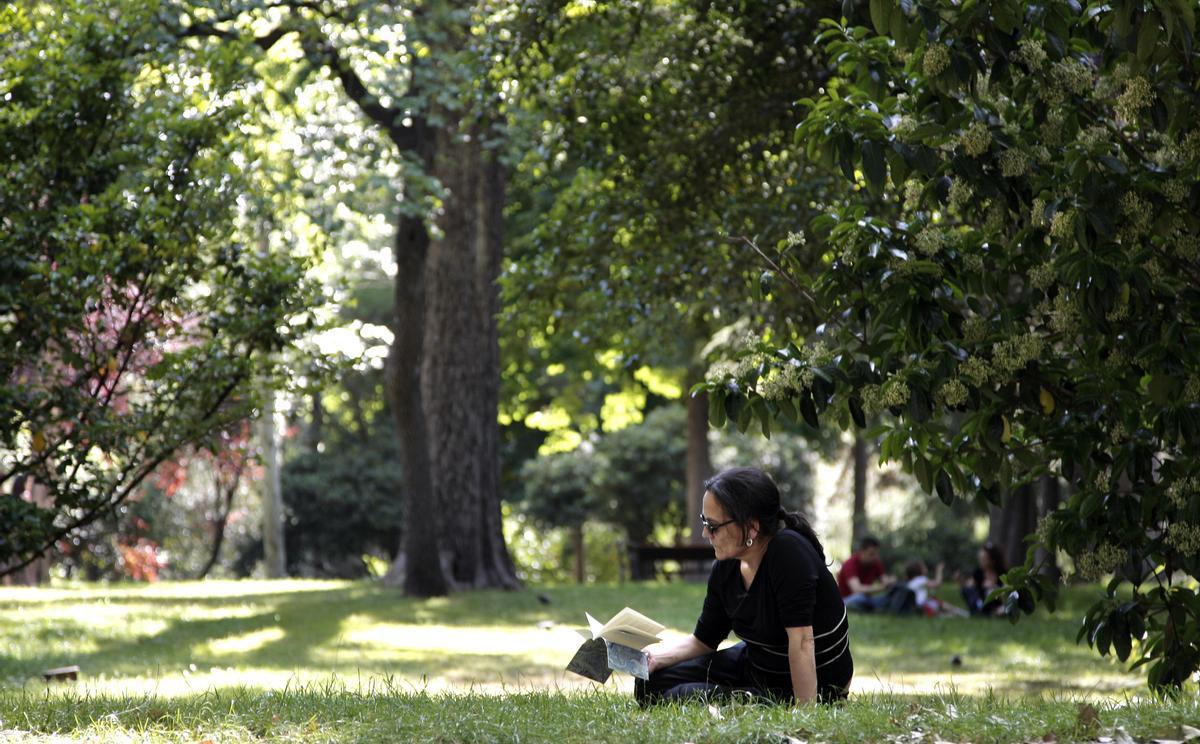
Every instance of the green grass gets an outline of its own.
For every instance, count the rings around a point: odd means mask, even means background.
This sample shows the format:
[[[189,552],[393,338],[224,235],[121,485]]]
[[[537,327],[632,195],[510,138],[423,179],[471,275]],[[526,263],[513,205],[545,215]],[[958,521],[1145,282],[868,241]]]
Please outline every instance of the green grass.
[[[853,699],[844,707],[796,710],[743,706],[688,706],[640,712],[629,700],[630,680],[621,676],[602,687],[561,671],[578,643],[584,610],[604,619],[628,603],[682,634],[691,631],[704,586],[680,583],[543,589],[551,603],[539,603],[536,591],[512,593],[481,592],[418,602],[368,583],[285,581],[62,586],[51,589],[0,589],[0,741],[7,732],[88,739],[199,740],[662,741],[779,741],[786,736],[827,741],[894,740],[917,732],[951,741],[1028,741],[1052,734],[1060,740],[1089,740],[1120,728],[1139,739],[1183,737],[1182,724],[1200,725],[1200,704],[1194,694],[1172,704],[1144,700],[1144,679],[1072,642],[1086,594],[1067,592],[1067,611],[1025,618],[1015,627],[1004,621],[853,616],[851,632],[856,668]],[[81,681],[47,686],[40,679],[41,670],[69,664],[81,666]],[[1095,705],[1100,720],[1079,719],[1082,704]],[[964,660],[960,668],[949,663],[956,653]]]

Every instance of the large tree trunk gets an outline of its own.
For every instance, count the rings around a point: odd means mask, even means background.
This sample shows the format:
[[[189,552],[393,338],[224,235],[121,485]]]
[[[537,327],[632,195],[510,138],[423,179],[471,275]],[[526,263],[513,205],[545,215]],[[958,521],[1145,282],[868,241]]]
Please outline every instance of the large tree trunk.
[[[713,473],[708,437],[709,427],[707,415],[708,405],[708,396],[702,392],[686,398],[687,412],[687,447],[685,504],[689,538],[692,543],[703,543],[702,531],[699,520],[704,483]],[[694,373],[688,376],[685,391],[689,389],[702,378],[700,374]]]
[[[856,431],[852,448],[853,480],[853,495],[851,551],[857,550],[867,533],[867,525],[866,502],[867,497],[868,451],[866,439]]]
[[[422,391],[426,405],[433,487],[443,514],[454,516],[442,532],[442,552],[451,569],[454,583],[465,588],[520,586],[501,533],[497,412],[500,370],[496,317],[498,309],[497,282],[500,267],[504,186],[502,167],[483,146],[483,124],[461,131],[449,125],[436,130],[434,174],[446,192],[443,215],[438,220],[440,235],[430,242],[426,265],[426,306]]]
[[[426,261],[430,241],[425,223],[403,209],[399,218],[395,244],[396,272],[394,308],[394,339],[386,362],[386,387],[399,441],[399,453],[403,480],[401,545],[397,556],[384,580],[386,586],[402,586],[407,594],[414,596],[440,596],[449,593],[450,583],[439,558],[441,526],[432,483],[425,406],[422,396],[422,376],[424,352]],[[427,165],[432,161],[432,143],[422,120],[414,121],[418,158]]]

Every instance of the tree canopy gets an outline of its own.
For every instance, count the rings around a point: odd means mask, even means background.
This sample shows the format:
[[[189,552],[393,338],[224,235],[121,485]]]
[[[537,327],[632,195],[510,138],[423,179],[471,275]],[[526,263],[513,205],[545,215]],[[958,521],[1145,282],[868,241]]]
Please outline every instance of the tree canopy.
[[[1113,575],[1106,592],[1088,611],[1079,635],[1100,651],[1149,665],[1149,684],[1156,689],[1178,689],[1200,666],[1200,493],[1195,449],[1200,433],[1200,273],[1198,269],[1200,128],[1194,8],[1188,3],[951,3],[872,0],[848,19],[826,21],[821,40],[835,72],[821,95],[801,100],[806,118],[795,134],[811,158],[843,172],[848,187],[878,195],[895,217],[863,200],[820,216],[808,227],[829,253],[829,267],[811,280],[801,271],[788,271],[794,284],[778,291],[810,294],[827,318],[807,339],[764,339],[716,374],[707,388],[716,411],[744,426],[776,416],[832,416],[848,427],[881,413],[882,458],[901,461],[925,488],[949,503],[962,496],[1000,503],[1020,484],[1049,473],[1072,484],[1072,494],[1038,526],[1026,564],[1005,575],[1008,614],[1015,619],[1042,601],[1053,606],[1054,582],[1040,573],[1035,548],[1066,552],[1084,579]]]
[[[8,5],[2,10],[5,53],[0,68],[0,312],[0,483],[21,494],[31,481],[48,489],[49,503],[15,498],[0,499],[0,522],[12,527],[0,535],[0,562],[27,560],[75,528],[116,507],[171,452],[245,417],[253,409],[255,388],[273,369],[272,353],[292,344],[306,328],[306,311],[319,297],[304,277],[305,259],[275,251],[257,229],[269,215],[243,210],[248,155],[233,136],[243,116],[240,98],[219,69],[174,45],[154,28],[157,1]]]

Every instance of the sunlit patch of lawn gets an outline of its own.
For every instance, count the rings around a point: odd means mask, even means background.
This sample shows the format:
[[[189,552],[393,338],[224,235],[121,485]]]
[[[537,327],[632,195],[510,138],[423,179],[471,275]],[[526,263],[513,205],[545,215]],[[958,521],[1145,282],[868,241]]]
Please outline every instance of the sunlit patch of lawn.
[[[683,583],[551,588],[510,593],[480,592],[429,600],[414,600],[370,582],[270,581],[160,583],[152,585],[64,585],[46,589],[0,589],[0,685],[8,689],[42,690],[41,671],[74,663],[82,669],[79,683],[51,688],[115,694],[190,695],[210,688],[239,687],[274,689],[335,679],[354,688],[383,678],[402,689],[436,691],[587,690],[593,683],[562,671],[580,640],[574,629],[582,625],[584,610],[604,619],[628,604],[665,623],[673,633],[690,633],[703,596],[703,583]],[[1053,615],[1040,613],[1014,626],[1003,620],[903,618],[855,615],[851,621],[856,671],[855,692],[898,694],[1070,693],[1095,697],[1142,693],[1144,679],[1074,643],[1078,611]],[[630,680],[620,677],[603,689],[627,693]]]

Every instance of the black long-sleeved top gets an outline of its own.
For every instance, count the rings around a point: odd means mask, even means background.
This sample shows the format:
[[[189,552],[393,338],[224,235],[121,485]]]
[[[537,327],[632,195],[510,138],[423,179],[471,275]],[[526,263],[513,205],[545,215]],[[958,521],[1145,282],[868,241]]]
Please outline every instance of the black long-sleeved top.
[[[788,695],[792,693],[786,627],[813,627],[818,694],[823,701],[843,698],[853,675],[853,663],[849,645],[847,614],[835,580],[816,549],[808,539],[795,530],[784,530],[771,538],[754,579],[748,589],[744,585],[738,559],[717,560],[713,566],[703,607],[693,635],[704,644],[715,649],[731,630],[748,645],[751,673],[760,686]]]

